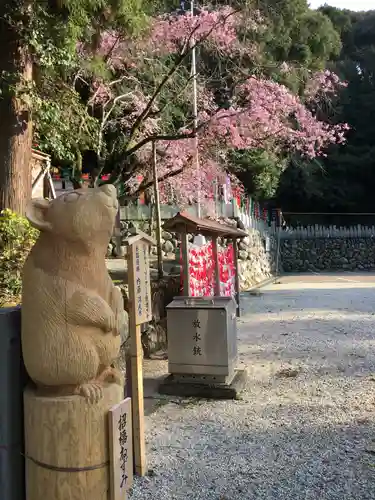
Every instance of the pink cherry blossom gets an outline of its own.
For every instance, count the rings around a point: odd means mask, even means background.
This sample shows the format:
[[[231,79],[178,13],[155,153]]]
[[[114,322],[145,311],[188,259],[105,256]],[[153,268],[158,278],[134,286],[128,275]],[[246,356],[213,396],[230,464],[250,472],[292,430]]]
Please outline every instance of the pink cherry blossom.
[[[347,86],[347,82],[342,81],[335,73],[328,70],[312,73],[306,85],[304,94],[306,99],[316,99],[320,95],[336,95],[338,90]]]
[[[190,40],[193,33],[196,44],[205,41],[210,42],[216,45],[219,49],[226,50],[232,50],[234,46],[238,46],[238,41],[236,29],[239,23],[239,17],[231,7],[226,7],[214,11],[202,10],[198,16],[192,16],[188,12],[182,15],[172,15],[160,16],[153,21],[150,36],[150,44],[155,54],[166,54],[181,51]]]
[[[312,157],[319,155],[328,144],[334,142],[340,142],[344,140],[343,132],[348,128],[344,124],[330,125],[317,119],[308,108],[304,106],[299,97],[293,94],[284,86],[269,80],[251,77],[243,84],[239,86],[236,101],[229,110],[219,110],[210,118],[205,128],[207,144],[213,141],[224,141],[227,146],[240,149],[259,148],[270,146],[276,148],[280,147],[298,151],[307,156]]]
[[[158,159],[159,177],[171,176],[161,183],[161,195],[163,200],[174,198],[180,205],[196,201],[198,185],[200,185],[200,197],[206,206],[212,203],[216,187],[227,181],[226,152],[230,149],[270,148],[275,151],[296,151],[310,158],[324,154],[324,150],[330,143],[341,143],[345,141],[346,124],[331,125],[316,118],[314,104],[324,97],[334,96],[339,88],[347,85],[335,74],[327,70],[312,74],[306,85],[303,98],[293,94],[287,87],[262,77],[251,77],[236,87],[229,109],[218,109],[213,95],[202,80],[198,81],[199,101],[199,183],[195,155],[195,140],[191,138],[158,142]],[[244,40],[238,35],[243,28],[259,33],[264,27],[264,21],[258,11],[254,10],[250,13],[235,12],[230,6],[218,9],[203,9],[196,17],[189,14],[160,16],[152,20],[149,31],[140,39],[133,40],[115,31],[103,33],[95,54],[90,54],[90,49],[81,45],[77,49],[80,57],[100,56],[106,63],[111,79],[96,78],[92,86],[92,101],[107,113],[116,102],[116,114],[108,118],[107,126],[113,126],[125,136],[131,137],[131,148],[138,142],[165,132],[162,113],[158,115],[157,99],[151,109],[153,113],[145,117],[135,132],[131,133],[135,121],[146,110],[150,97],[144,90],[138,79],[138,74],[144,71],[144,60],[152,61],[169,54],[177,54],[186,49],[192,38],[192,32],[195,43],[202,43],[207,49],[218,51],[234,58],[245,53],[248,59],[257,58],[260,50],[253,42]],[[142,179],[150,179],[151,141],[135,152],[142,167],[129,182],[131,189],[136,191]],[[189,136],[191,124],[187,124],[185,128],[177,132]],[[280,71],[286,73],[291,69],[287,63],[282,63]],[[125,90],[115,82],[126,82],[127,93],[120,95]],[[233,184],[241,189],[240,183],[232,177]]]

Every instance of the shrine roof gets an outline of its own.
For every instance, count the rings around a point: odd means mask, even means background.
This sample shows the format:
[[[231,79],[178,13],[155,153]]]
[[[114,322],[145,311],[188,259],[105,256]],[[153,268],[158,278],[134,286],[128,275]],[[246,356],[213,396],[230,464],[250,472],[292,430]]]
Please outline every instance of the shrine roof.
[[[185,232],[196,234],[201,234],[207,236],[218,236],[240,238],[247,236],[246,232],[240,229],[235,228],[227,224],[222,224],[218,222],[207,219],[203,219],[193,216],[186,212],[179,212],[173,217],[165,222],[163,226],[164,230],[180,233]]]

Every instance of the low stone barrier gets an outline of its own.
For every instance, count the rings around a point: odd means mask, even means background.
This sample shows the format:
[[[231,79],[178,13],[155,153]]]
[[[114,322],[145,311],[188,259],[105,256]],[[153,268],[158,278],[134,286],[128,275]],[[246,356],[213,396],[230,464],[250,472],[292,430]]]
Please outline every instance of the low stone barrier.
[[[348,271],[361,270],[375,270],[375,238],[371,237],[364,237],[360,238],[325,238],[303,239],[281,239],[280,251],[282,267],[285,272],[331,271],[342,270]]]

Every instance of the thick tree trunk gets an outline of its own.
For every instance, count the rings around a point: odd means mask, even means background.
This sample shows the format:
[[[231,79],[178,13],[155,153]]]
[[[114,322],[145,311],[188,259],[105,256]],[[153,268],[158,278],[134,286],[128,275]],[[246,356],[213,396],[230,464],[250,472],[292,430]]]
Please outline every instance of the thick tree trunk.
[[[24,80],[30,81],[32,77],[32,64],[25,49],[20,46],[16,31],[11,28],[7,22],[3,20],[4,10],[10,8],[0,5],[0,72],[6,72],[1,86],[3,91],[0,97],[0,210],[7,208],[23,215],[27,201],[31,198],[32,183],[31,166],[32,128],[30,114],[25,103],[15,97],[10,90],[6,81],[7,75],[18,74]]]

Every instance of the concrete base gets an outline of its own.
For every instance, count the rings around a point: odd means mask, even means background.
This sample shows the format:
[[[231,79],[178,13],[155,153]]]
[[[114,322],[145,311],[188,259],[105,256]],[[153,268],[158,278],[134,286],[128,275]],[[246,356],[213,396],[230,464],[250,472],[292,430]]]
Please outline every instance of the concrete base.
[[[181,383],[179,378],[171,374],[164,379],[159,386],[159,393],[162,394],[187,397],[194,397],[212,399],[238,399],[239,395],[244,389],[248,378],[246,370],[236,370],[232,382],[228,385],[211,383],[211,384],[195,382],[196,383]]]

